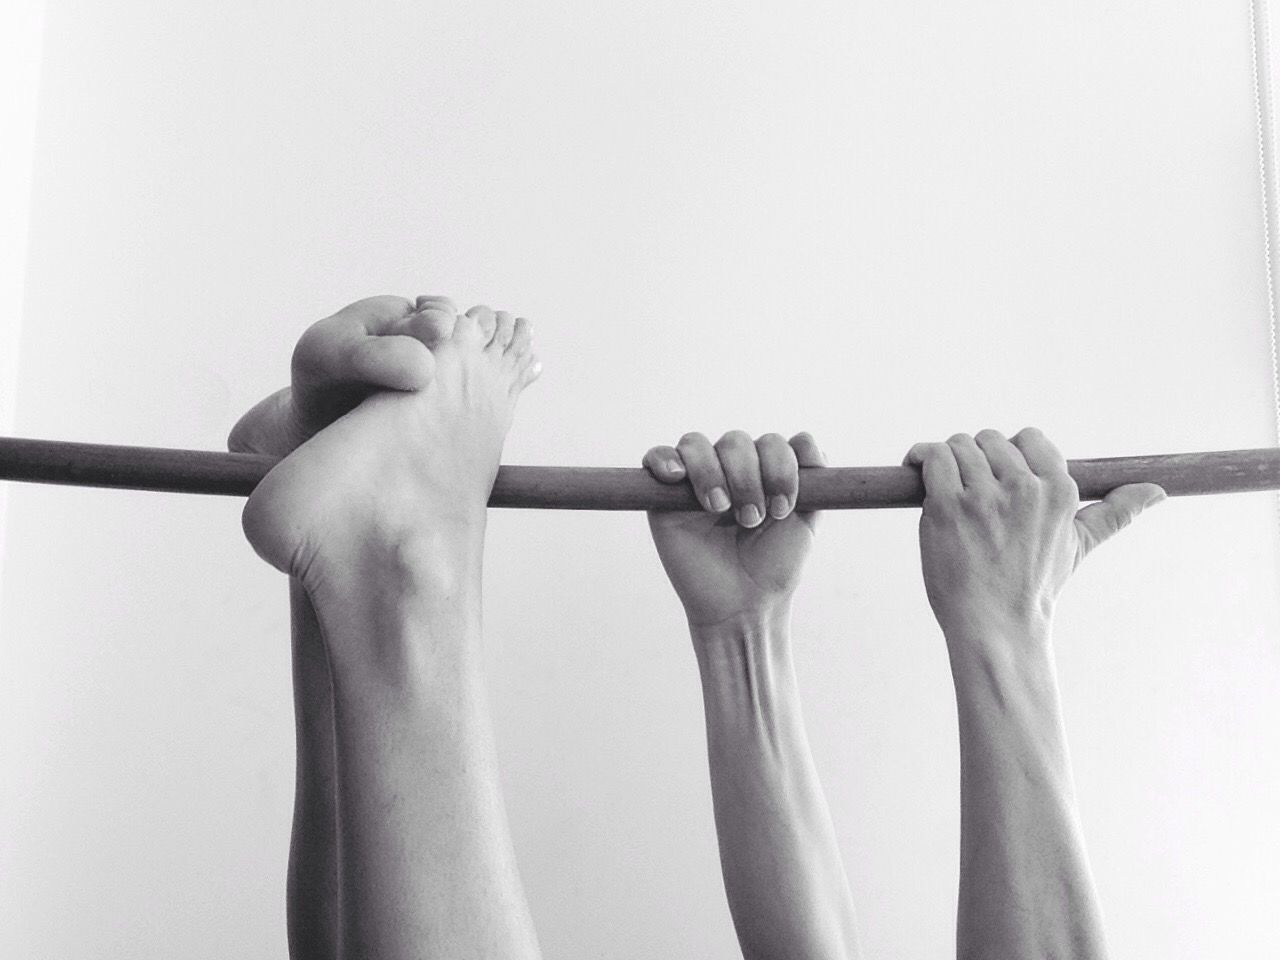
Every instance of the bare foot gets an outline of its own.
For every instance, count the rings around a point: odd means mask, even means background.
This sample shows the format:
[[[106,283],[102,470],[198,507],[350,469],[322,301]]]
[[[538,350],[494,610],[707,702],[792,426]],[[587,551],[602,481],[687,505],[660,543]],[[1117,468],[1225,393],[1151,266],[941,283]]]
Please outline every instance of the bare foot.
[[[419,296],[414,304],[395,296],[375,296],[358,301],[309,327],[294,348],[291,365],[291,385],[267,396],[241,417],[228,436],[229,451],[284,456],[378,390],[418,390],[432,380],[435,365],[430,349],[451,335],[457,312],[452,300],[437,296]]]
[[[475,554],[483,536],[486,505],[519,394],[541,372],[532,351],[529,324],[522,318],[473,306],[433,348],[434,373],[427,384],[412,392],[377,392],[307,441],[270,472],[246,503],[242,524],[255,550],[275,567],[300,579],[313,596],[340,578],[345,566],[377,554],[393,553],[425,543],[447,564],[451,549]]]

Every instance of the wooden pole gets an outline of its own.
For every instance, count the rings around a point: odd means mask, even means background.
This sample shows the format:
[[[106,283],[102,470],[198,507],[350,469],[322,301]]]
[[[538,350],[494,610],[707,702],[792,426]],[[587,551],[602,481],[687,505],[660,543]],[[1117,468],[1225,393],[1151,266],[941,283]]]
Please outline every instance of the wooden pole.
[[[0,480],[246,497],[279,459],[269,456],[180,449],[137,447],[0,437]],[[1097,500],[1118,486],[1135,482],[1157,482],[1171,496],[1280,490],[1280,448],[1076,460],[1067,464],[1084,500]],[[591,468],[535,466],[501,466],[489,503],[493,507],[594,510],[701,509],[687,483],[666,486],[640,468]],[[892,467],[802,468],[798,509],[858,509],[919,506],[924,495],[920,474],[916,468]]]

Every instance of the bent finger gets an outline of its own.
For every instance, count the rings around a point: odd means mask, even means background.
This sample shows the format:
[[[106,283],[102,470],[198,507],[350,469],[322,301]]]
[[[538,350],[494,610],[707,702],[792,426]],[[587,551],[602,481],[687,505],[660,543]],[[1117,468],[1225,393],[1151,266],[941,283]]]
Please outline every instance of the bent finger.
[[[997,480],[1004,480],[1022,474],[1028,474],[1032,472],[1020,450],[1014,445],[999,431],[992,429],[984,429],[975,436],[974,441],[986,458],[991,472]]]
[[[953,450],[949,444],[940,442],[922,442],[914,445],[904,459],[903,466],[920,466],[925,490],[926,498],[957,497],[963,490],[962,478]]]
[[[681,481],[685,478],[687,473],[679,452],[675,448],[668,445],[658,445],[649,449],[643,457],[642,464],[655,478],[664,483],[676,483]]]
[[[768,433],[758,438],[755,443],[760,469],[760,478],[769,516],[776,520],[784,519],[794,508],[798,496],[799,480],[799,465],[796,453],[786,439],[777,433]]]
[[[1022,429],[1011,439],[1011,443],[1019,449],[1031,470],[1039,476],[1046,477],[1055,476],[1067,472],[1067,462],[1056,446],[1038,429],[1031,426]]]
[[[694,432],[683,435],[676,448],[698,500],[708,512],[719,514],[728,510],[731,505],[727,482],[715,449],[707,438],[701,433]]]
[[[757,527],[764,520],[765,500],[761,480],[760,463],[754,441],[744,431],[736,430],[724,434],[714,447],[728,484],[729,494],[735,509],[735,517],[740,525],[749,528]]]

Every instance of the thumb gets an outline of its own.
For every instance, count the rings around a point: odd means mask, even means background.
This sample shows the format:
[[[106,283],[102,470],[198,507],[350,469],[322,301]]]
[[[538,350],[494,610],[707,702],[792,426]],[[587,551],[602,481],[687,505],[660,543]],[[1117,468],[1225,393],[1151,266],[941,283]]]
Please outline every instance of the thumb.
[[[1075,522],[1079,543],[1076,565],[1093,549],[1126,527],[1145,509],[1166,499],[1167,495],[1160,486],[1150,483],[1136,483],[1118,487],[1107,494],[1103,500],[1086,506],[1077,513]]]

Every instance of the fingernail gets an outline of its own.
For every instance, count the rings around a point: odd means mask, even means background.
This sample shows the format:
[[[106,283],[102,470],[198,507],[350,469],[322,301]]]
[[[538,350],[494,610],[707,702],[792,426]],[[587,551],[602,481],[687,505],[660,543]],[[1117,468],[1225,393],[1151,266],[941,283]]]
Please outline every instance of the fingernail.
[[[780,494],[775,496],[771,499],[769,512],[771,516],[776,519],[782,519],[787,515],[789,508],[789,499],[785,496]]]
[[[753,504],[749,504],[740,508],[738,512],[739,522],[744,526],[749,527],[753,527],[759,524],[762,519],[759,509]]]
[[[722,512],[728,509],[731,504],[726,492],[723,488],[717,487],[710,492],[707,498],[710,509],[716,512]]]
[[[683,467],[679,462],[672,460],[666,460],[662,462],[662,467],[665,473],[674,475],[683,472]]]

